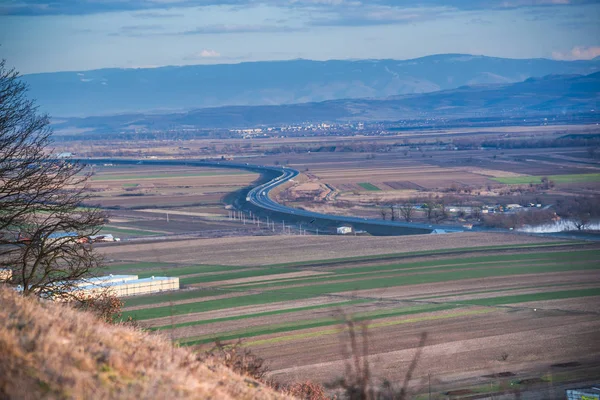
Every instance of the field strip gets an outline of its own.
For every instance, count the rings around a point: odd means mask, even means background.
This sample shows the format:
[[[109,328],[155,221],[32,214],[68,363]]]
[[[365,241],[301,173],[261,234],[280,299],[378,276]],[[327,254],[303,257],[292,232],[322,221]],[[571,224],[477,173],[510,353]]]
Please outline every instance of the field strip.
[[[449,302],[449,304],[491,306],[511,304],[526,302],[550,300],[596,296],[600,296],[600,287],[595,288],[550,292],[506,296],[490,298],[461,301],[456,303]]]
[[[166,307],[189,304],[190,303],[200,303],[203,301],[210,301],[245,296],[248,293],[240,292],[230,292],[219,290],[194,290],[194,292],[198,292],[196,296],[185,299],[169,299],[167,295],[166,298],[162,298],[160,302],[145,302],[142,304],[131,305],[123,307],[122,311],[132,311]]]
[[[442,273],[462,273],[463,276],[468,277],[468,271],[480,271],[484,268],[500,270],[508,268],[504,262],[499,265],[486,264],[478,266],[475,264],[468,268],[456,268],[455,266],[429,267],[416,270],[411,270],[386,271],[385,275],[382,270],[367,274],[351,275],[338,275],[328,276],[327,284],[339,283],[360,282],[366,282],[372,279],[408,277],[410,281],[414,282],[415,277]],[[289,289],[300,287],[311,284],[318,284],[323,283],[317,279],[304,278],[291,282],[271,282],[254,284],[253,288],[267,291]],[[556,262],[552,263],[548,262],[540,262],[538,263],[528,263],[518,264],[512,263],[510,268],[520,267],[525,268],[545,267],[550,268],[553,266],[560,267],[564,263]],[[590,262],[588,261],[570,262],[569,265],[575,267],[579,264]],[[238,285],[236,289],[243,288],[249,285]],[[233,288],[227,286],[222,287]]]
[[[499,178],[504,178],[521,177],[526,175],[518,173],[499,170],[480,168],[463,167],[462,170],[465,172],[471,173],[488,177]]]
[[[527,308],[537,308],[541,310],[558,310],[563,311],[586,312],[600,312],[598,306],[600,303],[600,296],[589,296],[591,297],[583,298],[555,299],[532,302],[515,303],[513,306]]]
[[[491,309],[481,309],[477,310],[473,310],[441,315],[427,316],[405,319],[390,321],[386,321],[368,324],[366,328],[370,329],[422,322],[429,321],[433,321],[453,318],[457,318],[465,316],[471,316],[485,314],[498,311]],[[339,327],[334,329],[329,329],[320,331],[289,335],[260,340],[244,342],[245,346],[257,346],[267,344],[271,344],[319,337],[331,335],[335,335],[348,330],[346,327]]]
[[[402,263],[394,264],[372,265],[357,267],[342,268],[340,274],[362,272],[370,272],[376,269],[380,271],[391,269],[397,269],[397,267],[410,268],[447,266],[490,263],[511,262],[520,261],[524,262],[537,261],[555,261],[562,258],[570,261],[574,258],[581,259],[591,259],[600,258],[600,251],[595,249],[593,250],[567,251],[545,252],[531,252],[512,254],[505,254],[479,255],[460,257],[442,257],[419,261],[413,261]],[[336,267],[335,271],[339,271],[340,269]]]
[[[498,261],[471,262],[454,264],[442,262],[435,265],[428,265],[427,263],[393,264],[383,266],[361,267],[366,272],[353,272],[351,268],[349,272],[334,270],[327,281],[355,281],[363,278],[389,276],[399,276],[399,273],[408,276],[421,273],[433,273],[445,270],[452,270],[456,271],[470,269],[474,269],[486,267],[504,267],[507,261],[502,260]],[[226,285],[222,287],[234,288],[239,289],[249,287],[247,288],[268,287],[278,286],[289,287],[298,286],[296,285],[288,285],[289,283],[296,284],[304,284],[321,281],[318,279],[296,278],[292,279],[279,280],[270,284],[262,282],[246,284]],[[524,261],[541,261],[528,264],[529,266],[536,265],[547,265],[548,263],[541,262],[549,259],[534,259],[532,260],[521,260]],[[459,268],[471,266],[475,268]],[[389,275],[381,275],[386,271]]]
[[[179,315],[197,312],[214,310],[246,305],[254,305],[272,303],[277,301],[298,300],[329,294],[356,290],[375,289],[416,284],[430,283],[500,276],[537,274],[547,272],[594,270],[600,269],[600,264],[595,262],[573,264],[563,263],[556,265],[547,265],[523,267],[522,266],[488,269],[472,269],[464,271],[449,271],[431,274],[419,274],[407,276],[376,278],[360,281],[360,286],[355,282],[340,282],[330,283],[326,281],[320,284],[313,283],[309,286],[302,286],[272,290],[266,292],[227,299],[177,305],[170,307],[159,307],[152,309],[146,309],[123,313],[124,318],[130,316],[140,320]]]
[[[206,276],[210,276],[219,275],[224,273],[224,271],[215,271],[211,272],[191,273],[176,275],[182,278],[189,278]],[[247,268],[239,267],[230,267],[226,272],[237,273],[244,271],[261,270],[261,268],[259,267],[251,267]]]
[[[444,255],[451,255],[455,253],[474,252],[484,252],[496,250],[506,250],[525,249],[543,247],[568,247],[585,244],[590,244],[589,242],[575,241],[557,241],[553,242],[522,244],[473,247],[461,248],[450,248],[435,250],[414,251],[410,252],[392,253],[350,257],[323,259],[284,263],[269,264],[264,266],[275,267],[283,267],[324,266],[328,264],[346,263],[356,261],[367,261],[367,262],[387,259],[388,258],[405,258],[419,256]]]
[[[334,274],[332,272],[304,270],[305,271],[292,272],[261,276],[255,276],[243,278],[219,280],[202,286],[221,286],[222,283],[224,287],[226,287],[231,285],[232,287],[238,284],[247,284],[262,283],[266,282],[286,280],[290,278],[303,278],[317,276],[330,275]]]
[[[191,216],[195,216],[207,218],[213,218],[217,217],[219,218],[228,219],[226,215],[224,215],[213,213],[200,212],[182,211],[167,209],[141,209],[136,211],[148,213],[154,213],[163,215],[167,213],[172,215]]]
[[[389,253],[391,249],[410,249],[414,251],[393,256],[399,261],[420,249],[446,248],[454,252],[465,243],[480,244],[482,248],[487,244],[505,243],[504,252],[514,252],[520,243],[531,243],[530,248],[540,243],[548,243],[547,239],[514,234],[490,234],[469,232],[449,235],[425,236],[380,237],[296,236],[245,237],[211,239],[192,239],[169,242],[167,246],[161,246],[161,261],[175,263],[197,263],[239,266],[312,267],[318,266],[312,260],[334,259],[339,262],[341,256],[355,256],[370,262],[377,258],[382,258],[388,261],[390,257],[381,257],[381,253]],[[157,248],[155,243],[125,243],[119,246],[104,246],[101,251],[107,258],[118,259],[130,259],[154,261],[155,257],[152,252]],[[554,241],[550,246],[564,250],[572,247],[573,242],[564,241]],[[422,258],[441,251],[433,252],[429,250],[421,253]],[[580,243],[581,247],[589,248],[598,244]],[[303,262],[287,263],[291,260],[298,260]],[[560,246],[561,243],[568,243],[568,246]],[[494,246],[496,252],[498,248]]]
[[[494,292],[502,292],[507,289],[509,294],[511,288],[517,289],[535,287],[555,287],[559,291],[561,287],[588,282],[600,282],[600,270],[593,270],[589,271],[579,271],[574,275],[572,271],[548,272],[541,275],[537,274],[521,275],[517,281],[511,275],[470,279],[465,279],[457,281],[445,281],[433,283],[419,284],[404,286],[395,286],[376,289],[342,292],[336,293],[341,296],[351,296],[363,298],[376,298],[380,300],[399,301],[406,300],[435,301],[439,298],[457,294],[457,295],[466,294]]]
[[[166,231],[151,230],[145,229],[132,228],[122,227],[110,225],[104,225],[101,230],[99,234],[106,233],[114,233],[136,235],[144,236],[148,236],[171,233]]]
[[[276,302],[260,302],[257,304],[246,305],[243,303],[228,307],[223,308],[219,307],[204,308],[192,313],[187,313],[176,316],[167,315],[153,318],[146,318],[143,323],[145,327],[165,326],[175,323],[183,323],[209,319],[213,319],[244,315],[256,313],[284,310],[307,306],[329,304],[333,304],[342,300],[346,301],[349,299],[331,296],[319,296],[317,297],[295,299],[291,298]],[[371,302],[371,299],[366,299],[366,302]]]
[[[551,288],[558,288],[577,285],[576,283],[559,283],[555,284],[550,284],[533,286],[517,287],[502,287],[495,289],[456,293],[452,294],[439,295],[422,297],[416,297],[413,299],[420,300],[437,300],[447,298],[454,298],[454,296],[467,296],[483,294],[491,294],[501,292],[511,292],[536,289],[543,290]],[[583,286],[598,285],[596,284],[580,284]]]
[[[507,291],[506,289],[496,291],[473,294],[475,293],[449,296],[445,296],[435,299],[436,302],[458,302],[491,298],[497,298],[499,293],[503,293]],[[542,293],[547,293],[548,287],[532,287],[525,289],[512,289],[510,296],[531,295]],[[586,289],[599,289],[599,283],[587,283],[589,284],[569,285],[564,285],[566,286],[564,291],[572,291]],[[554,291],[553,293],[557,293],[561,291]],[[421,300],[420,297],[414,300]]]
[[[461,271],[447,271],[436,273],[406,275],[394,277],[375,278],[367,280],[344,282],[337,282],[333,283],[325,282],[321,284],[314,283],[309,286],[301,286],[278,289],[268,291],[269,294],[286,293],[290,294],[303,293],[306,295],[317,295],[329,293],[335,293],[369,289],[389,288],[395,286],[405,286],[415,284],[420,284],[471,279],[514,275],[514,276],[535,274],[551,272],[595,270],[600,269],[600,264],[593,262],[569,264],[562,263],[553,265],[544,265],[524,267],[523,266],[488,269],[472,269]]]
[[[343,318],[332,317],[283,323],[279,324],[273,324],[266,326],[259,326],[247,329],[242,329],[234,331],[214,333],[205,335],[186,338],[179,341],[180,344],[189,345],[193,345],[213,342],[217,337],[221,340],[235,340],[242,338],[253,337],[307,329],[320,328],[318,327],[337,325],[343,324]],[[359,313],[353,314],[353,321],[362,321],[376,319],[381,319],[416,314],[445,311],[456,307],[445,305],[429,305],[425,306],[419,306],[405,307],[398,309],[375,311],[364,313]]]
[[[424,269],[423,274],[432,269],[438,270],[443,269],[452,269],[455,267],[467,266],[471,265],[476,266],[483,264],[490,266],[504,265],[506,261],[499,261],[493,262],[478,262],[454,264],[448,264],[442,263],[435,265],[429,265],[399,264],[393,264],[382,266],[377,265],[370,267],[364,267],[369,271],[361,272],[348,272],[336,269],[330,272],[331,275],[329,281],[334,280],[341,280],[348,281],[352,278],[357,278],[374,276],[381,277],[381,272],[387,272],[395,276],[394,272],[400,272],[417,273]],[[309,283],[318,280],[308,280],[304,278],[294,278],[290,279],[282,279],[269,286],[287,286],[288,283]],[[234,288],[238,289],[243,288],[254,288],[262,284],[260,283],[250,283],[246,284],[225,285],[222,287]],[[417,270],[416,272],[412,270]]]
[[[350,301],[347,301],[335,303],[321,304],[317,305],[277,310],[232,316],[228,317],[193,321],[171,325],[157,326],[149,329],[154,330],[174,329],[184,327],[217,323],[229,321],[253,318],[276,315],[312,310],[360,304],[371,302],[371,300],[354,300]]]
[[[135,175],[96,175],[90,180],[93,182],[109,181],[128,180],[134,180],[139,179],[143,180],[152,179],[171,179],[176,178],[199,177],[214,177],[232,175],[257,175],[255,174],[246,172],[226,171],[216,171],[214,172],[179,173],[175,172],[161,174],[149,175],[145,174]]]
[[[591,173],[589,174],[577,174],[555,175],[546,176],[548,179],[558,183],[575,183],[600,182],[600,173]],[[499,183],[508,184],[518,184],[541,183],[542,176],[525,176],[521,177],[517,177],[491,178]]]
[[[241,272],[230,272],[214,275],[204,275],[181,279],[180,282],[183,285],[188,285],[201,284],[205,285],[211,282],[223,281],[244,278],[256,277],[289,273],[289,269],[268,267],[266,268],[254,268],[246,270],[241,270]]]
[[[221,275],[227,273],[240,273],[244,271],[249,271],[262,270],[258,267],[242,268],[244,267],[224,267],[216,268],[212,271],[200,272],[195,272],[195,267],[183,267],[181,268],[176,268],[157,271],[153,271],[144,272],[143,274],[139,274],[140,276],[145,275],[149,276],[152,275],[157,275],[157,272],[163,276],[175,276],[181,278],[191,278],[209,276]]]

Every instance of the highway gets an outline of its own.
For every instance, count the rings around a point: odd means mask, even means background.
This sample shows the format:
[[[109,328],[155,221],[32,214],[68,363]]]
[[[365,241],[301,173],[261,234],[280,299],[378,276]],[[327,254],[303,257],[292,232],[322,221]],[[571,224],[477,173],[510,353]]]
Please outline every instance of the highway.
[[[416,234],[430,233],[437,229],[446,232],[464,231],[465,227],[457,226],[441,225],[404,222],[325,214],[289,207],[275,202],[269,195],[273,189],[293,179],[299,175],[299,171],[287,167],[265,166],[225,161],[162,160],[134,159],[81,159],[76,161],[86,164],[94,163],[111,164],[124,164],[161,165],[211,167],[249,170],[263,174],[267,173],[277,175],[273,179],[255,187],[249,191],[245,199],[240,200],[239,208],[244,209],[247,204],[257,207],[263,211],[288,216],[290,222],[297,220],[324,221],[341,225],[349,224],[355,228],[369,232],[370,228],[386,228],[395,234]]]

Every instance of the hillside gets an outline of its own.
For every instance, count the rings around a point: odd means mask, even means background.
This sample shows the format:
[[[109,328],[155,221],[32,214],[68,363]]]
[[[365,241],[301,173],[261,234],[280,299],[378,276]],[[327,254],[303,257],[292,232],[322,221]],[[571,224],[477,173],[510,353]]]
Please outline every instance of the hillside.
[[[130,399],[149,398],[166,399],[170,398],[189,399],[280,399],[285,398],[253,380],[236,374],[220,365],[209,365],[199,362],[194,354],[185,349],[175,348],[164,338],[148,334],[129,327],[109,325],[97,320],[93,315],[77,311],[60,304],[39,302],[33,299],[23,298],[7,288],[0,287],[0,371],[0,398],[35,398]]]
[[[467,85],[515,83],[529,78],[555,74],[589,74],[600,70],[600,60],[578,61],[559,61],[544,59],[511,59],[455,54],[444,54],[408,60],[343,60],[321,61],[304,60],[253,62],[236,64],[200,65],[138,69],[107,69],[25,75],[23,79],[30,85],[31,93],[43,110],[56,117],[84,116],[139,112],[169,112],[211,107],[269,105],[320,102],[328,100],[362,98],[382,98],[397,95],[426,93],[457,88]]]
[[[186,127],[207,128],[223,128],[289,124],[308,122],[393,121],[408,119],[443,118],[449,119],[490,117],[503,118],[561,115],[597,112],[600,95],[600,72],[585,76],[577,75],[551,75],[540,78],[530,78],[522,82],[512,84],[476,85],[426,94],[395,96],[380,100],[366,99],[350,99],[277,106],[236,106],[200,109],[184,113],[160,114],[123,114],[119,115],[69,119],[57,122],[54,129],[78,129],[101,132],[116,132],[128,130],[132,127],[139,129],[169,129]]]

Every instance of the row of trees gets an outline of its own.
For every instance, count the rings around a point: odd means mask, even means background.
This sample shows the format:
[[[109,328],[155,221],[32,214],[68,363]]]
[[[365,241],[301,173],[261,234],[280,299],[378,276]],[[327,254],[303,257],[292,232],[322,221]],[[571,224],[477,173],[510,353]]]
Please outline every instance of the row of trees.
[[[448,198],[430,196],[423,198],[411,198],[397,204],[378,204],[381,217],[384,220],[390,220],[392,221],[403,220],[410,223],[419,211],[429,221],[440,222],[448,218],[449,215],[447,210]]]
[[[4,59],[0,64],[0,268],[12,270],[12,283],[20,286],[23,295],[35,295],[47,298],[71,299],[77,281],[93,276],[100,268],[102,260],[91,244],[84,243],[81,238],[96,234],[101,228],[107,217],[99,208],[84,205],[87,198],[85,183],[87,176],[82,173],[83,164],[61,162],[53,158],[52,142],[48,116],[39,113],[35,103],[27,97],[27,88],[15,70],[7,68]],[[90,307],[90,298],[78,298],[86,307]]]

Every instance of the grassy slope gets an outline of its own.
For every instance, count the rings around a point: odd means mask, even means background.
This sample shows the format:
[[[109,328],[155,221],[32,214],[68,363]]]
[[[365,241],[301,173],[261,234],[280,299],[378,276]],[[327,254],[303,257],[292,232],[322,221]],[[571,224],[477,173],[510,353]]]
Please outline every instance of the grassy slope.
[[[284,397],[254,381],[235,374],[222,366],[204,364],[197,360],[196,356],[185,349],[175,347],[162,337],[145,333],[129,327],[109,325],[98,320],[90,314],[79,312],[61,304],[38,301],[20,296],[12,290],[0,287],[0,371],[0,398],[81,398],[108,399],[173,398],[183,399],[194,398],[238,399],[276,399]]]

